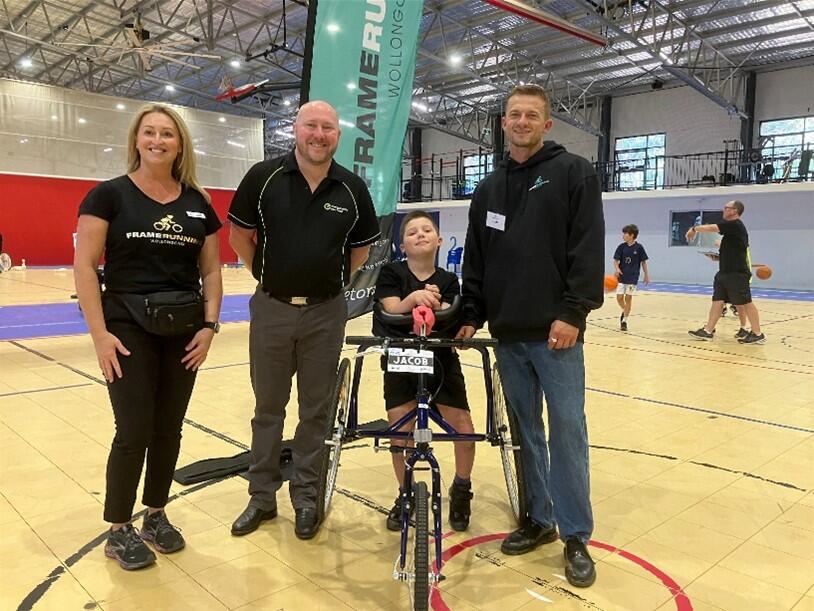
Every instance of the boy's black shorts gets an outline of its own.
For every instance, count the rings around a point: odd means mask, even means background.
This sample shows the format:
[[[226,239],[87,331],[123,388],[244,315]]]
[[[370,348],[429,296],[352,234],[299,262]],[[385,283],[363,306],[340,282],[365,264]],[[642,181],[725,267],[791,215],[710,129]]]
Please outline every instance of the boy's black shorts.
[[[713,287],[713,301],[722,301],[736,306],[750,303],[752,300],[749,281],[751,277],[749,274],[738,272],[719,272],[715,275]]]
[[[436,403],[469,411],[464,377],[458,355],[449,349],[437,349],[435,353],[433,374],[425,377],[425,385],[428,393],[436,393],[430,403],[431,407],[437,409]],[[382,357],[382,369],[384,373],[384,394],[386,409],[391,409],[408,403],[415,400],[418,389],[418,375],[413,373],[391,372],[386,371],[386,359]],[[437,386],[442,381],[441,372],[443,372],[443,383],[439,391]]]

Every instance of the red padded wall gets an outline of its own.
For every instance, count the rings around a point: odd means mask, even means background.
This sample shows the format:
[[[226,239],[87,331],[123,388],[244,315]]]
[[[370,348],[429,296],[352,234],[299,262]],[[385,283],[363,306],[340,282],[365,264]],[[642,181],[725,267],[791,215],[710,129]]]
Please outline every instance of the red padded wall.
[[[0,232],[3,236],[3,250],[10,255],[16,266],[25,258],[27,265],[48,265],[71,266],[73,259],[73,244],[72,235],[75,231],[78,207],[87,192],[100,181],[0,173]],[[212,203],[221,220],[225,221],[233,190],[221,189],[207,189],[212,198]],[[237,256],[228,244],[228,230],[224,227],[219,233],[221,262],[237,262]]]

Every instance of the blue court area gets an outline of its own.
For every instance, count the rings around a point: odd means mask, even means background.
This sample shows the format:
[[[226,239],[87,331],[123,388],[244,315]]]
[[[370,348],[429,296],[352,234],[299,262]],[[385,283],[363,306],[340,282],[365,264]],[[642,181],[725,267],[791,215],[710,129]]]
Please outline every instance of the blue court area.
[[[9,340],[59,336],[86,333],[87,328],[76,301],[70,303],[25,305],[0,307],[0,340]],[[221,318],[221,322],[232,322],[249,321],[248,304],[250,294],[224,296]],[[791,300],[814,302],[814,291],[791,291],[771,289],[761,289],[752,287],[752,295],[757,299]],[[654,283],[642,288],[649,291],[701,295],[712,295],[712,288],[708,286]]]
[[[26,305],[0,307],[0,340],[9,340],[59,336],[86,333],[87,328],[77,302],[70,303]],[[248,303],[251,294],[224,296],[220,320],[224,322],[248,321],[249,312]]]
[[[752,297],[756,299],[790,300],[799,301],[814,301],[814,291],[801,291],[770,289],[762,289],[753,282],[751,289]],[[652,283],[646,286],[640,283],[639,290],[645,290],[649,291],[712,296],[712,286],[659,283]]]

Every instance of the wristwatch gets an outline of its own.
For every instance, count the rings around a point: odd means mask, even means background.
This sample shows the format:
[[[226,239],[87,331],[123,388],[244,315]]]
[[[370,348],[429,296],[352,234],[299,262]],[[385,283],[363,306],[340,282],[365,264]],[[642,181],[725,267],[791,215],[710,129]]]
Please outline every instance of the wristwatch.
[[[212,329],[216,334],[219,332],[220,328],[220,323],[216,321],[214,322],[205,321],[203,324],[203,328],[205,328]]]

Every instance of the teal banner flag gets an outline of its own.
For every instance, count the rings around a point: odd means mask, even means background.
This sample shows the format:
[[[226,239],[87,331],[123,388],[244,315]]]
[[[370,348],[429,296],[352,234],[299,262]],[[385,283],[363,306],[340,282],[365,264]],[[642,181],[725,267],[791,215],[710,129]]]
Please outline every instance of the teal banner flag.
[[[335,160],[365,180],[370,190],[382,231],[381,239],[372,246],[368,261],[355,276],[346,292],[351,318],[370,311],[378,269],[390,259],[392,222],[400,189],[402,149],[410,112],[418,36],[423,10],[423,0],[312,0],[309,10],[317,13],[310,15],[309,34],[313,32],[313,43],[309,50],[311,64],[303,68],[308,100],[323,100],[335,107],[339,115],[341,134]]]

